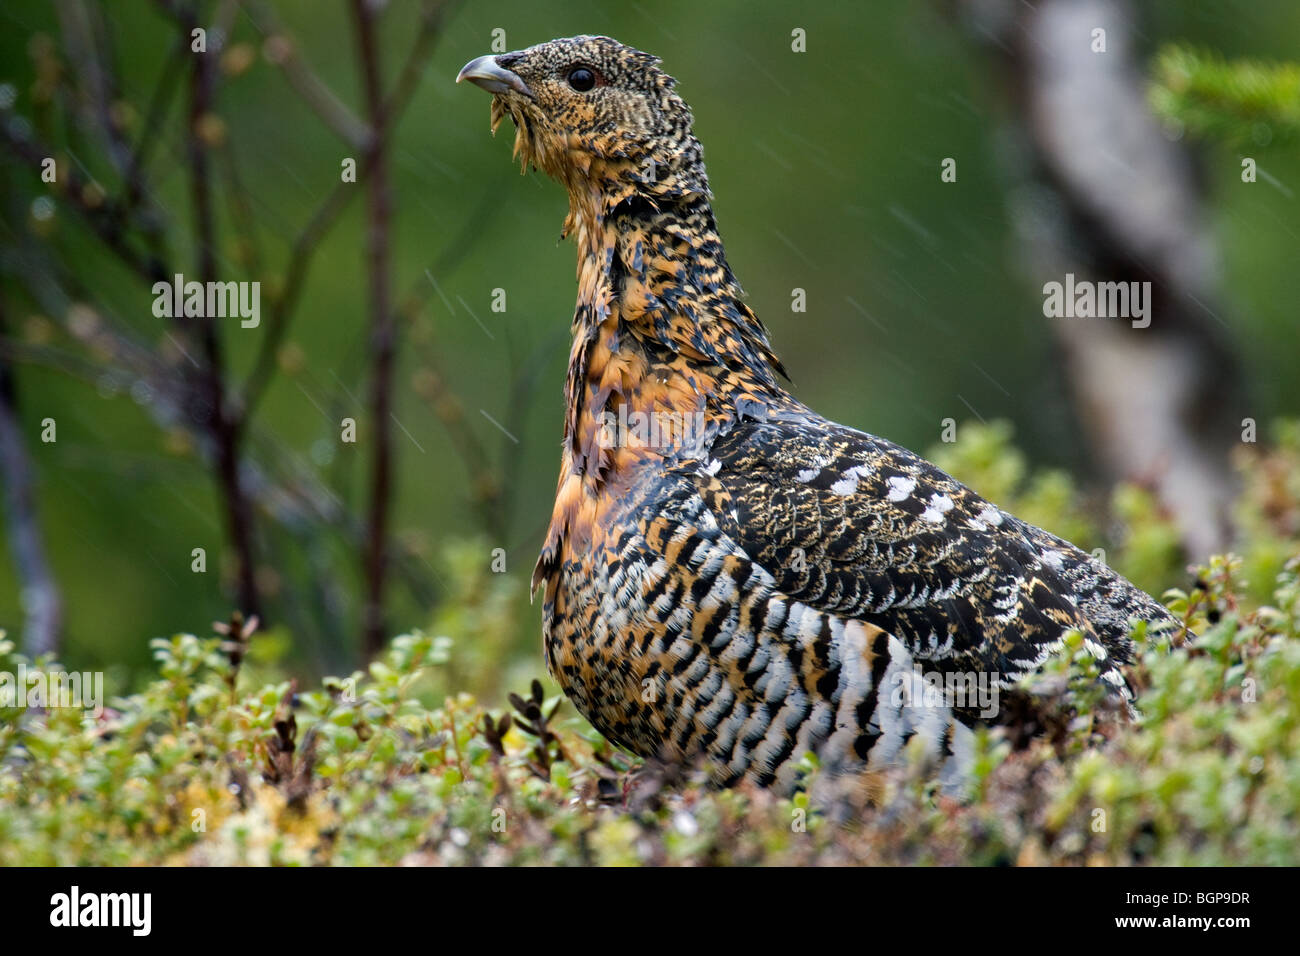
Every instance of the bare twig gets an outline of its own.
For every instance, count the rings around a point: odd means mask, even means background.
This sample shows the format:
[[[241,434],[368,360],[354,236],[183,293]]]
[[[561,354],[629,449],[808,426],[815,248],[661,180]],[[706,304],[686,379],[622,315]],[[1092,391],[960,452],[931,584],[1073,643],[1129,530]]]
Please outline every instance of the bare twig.
[[[367,247],[372,369],[370,396],[373,428],[372,468],[365,562],[366,585],[363,606],[363,650],[369,657],[381,651],[384,639],[384,595],[388,527],[392,490],[392,446],[391,431],[392,379],[397,332],[391,301],[389,247],[391,207],[386,156],[388,120],[381,87],[373,8],[364,0],[351,0],[370,136],[366,149],[367,165],[372,169],[368,181],[368,226]]]
[[[239,609],[247,616],[261,614],[256,578],[252,510],[240,482],[240,446],[241,423],[226,406],[224,356],[216,317],[205,313],[197,318],[197,334],[204,352],[208,425],[216,450],[217,482],[225,514],[226,529],[236,555]],[[213,54],[196,53],[190,75],[187,149],[200,281],[206,283],[216,281],[216,239],[208,152],[201,129],[209,111],[214,85]],[[176,17],[183,34],[188,36],[197,24],[192,11],[186,9]]]
[[[100,194],[73,168],[60,167],[61,195],[86,222],[91,229],[120,260],[139,276],[151,283],[169,278],[168,266],[152,255],[142,253],[131,246],[122,227],[123,217],[111,200],[97,201],[91,198]],[[33,139],[22,122],[12,117],[0,117],[0,143],[33,169],[40,171],[45,158],[54,156],[54,151]]]
[[[327,234],[357,191],[355,187],[367,183],[371,170],[371,156],[367,150],[357,165],[355,183],[340,181],[297,236],[291,249],[284,287],[272,305],[254,367],[244,385],[238,406],[244,415],[250,415],[260,400],[274,372],[277,353],[284,340],[314,255],[322,238]],[[420,28],[403,65],[393,91],[384,103],[383,111],[390,127],[394,126],[408,104],[429,57],[442,20],[452,5],[445,2],[426,2],[422,10]],[[283,29],[262,6],[256,4],[262,31],[285,37]]]
[[[241,256],[247,272],[254,276],[260,275],[264,262],[249,194],[240,174],[233,146],[228,143],[218,156],[222,168],[226,194],[230,210],[230,218],[238,230],[242,248]],[[236,410],[242,411],[239,405]]]
[[[267,4],[245,1],[244,8],[252,22],[266,37],[268,58],[280,68],[291,85],[330,129],[352,148],[360,151],[366,147],[370,133],[365,124],[356,117],[299,55],[295,45]]]
[[[160,130],[178,86],[177,80],[182,69],[188,45],[183,37],[178,39],[169,53],[153,92],[125,174],[126,190],[121,206],[123,213],[130,213],[138,207],[147,194],[145,172],[153,147],[164,140]],[[161,233],[160,225],[146,218],[142,223],[142,227]]]
[[[272,304],[254,366],[245,383],[238,406],[243,417],[249,417],[262,397],[274,371],[278,350],[282,344],[312,261],[321,240],[356,193],[355,184],[339,182],[295,239],[290,254],[284,287]],[[369,164],[364,160],[358,167],[358,182],[364,181],[369,173]]]
[[[421,77],[427,60],[431,54],[441,24],[454,5],[446,0],[425,0],[421,12],[420,28],[402,67],[393,89],[385,103],[385,113],[392,121],[403,112]]]

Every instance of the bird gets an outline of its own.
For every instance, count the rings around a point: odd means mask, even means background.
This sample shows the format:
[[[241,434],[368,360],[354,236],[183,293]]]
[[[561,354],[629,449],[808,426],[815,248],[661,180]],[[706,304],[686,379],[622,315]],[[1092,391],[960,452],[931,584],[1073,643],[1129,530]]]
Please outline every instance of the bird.
[[[1009,690],[1081,637],[1107,701],[1131,713],[1133,693],[1125,674],[1135,651],[1130,628],[1174,629],[1179,622],[1150,596],[1073,544],[1011,515],[903,446],[823,418],[791,394],[788,375],[727,261],[692,113],[656,57],[603,36],[582,35],[470,60],[456,77],[491,92],[490,130],[511,118],[520,170],[538,169],[564,186],[570,203],[561,234],[577,243],[577,296],[564,392],[563,443],[554,507],[531,581],[542,600],[542,637],[546,667],[581,714],[610,742],[644,758],[702,765],[712,784],[796,790],[810,755],[835,772],[877,773],[898,764],[913,739],[953,787],[969,776],[976,726],[992,718],[970,689]]]

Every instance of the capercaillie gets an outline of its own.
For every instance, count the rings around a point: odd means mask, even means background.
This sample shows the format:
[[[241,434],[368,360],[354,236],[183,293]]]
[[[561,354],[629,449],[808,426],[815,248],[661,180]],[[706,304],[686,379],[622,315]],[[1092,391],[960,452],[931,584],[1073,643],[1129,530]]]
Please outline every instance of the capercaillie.
[[[807,750],[841,769],[886,767],[910,738],[920,737],[949,773],[969,756],[974,722],[988,715],[961,694],[922,700],[914,673],[978,678],[1007,689],[1042,666],[1072,629],[1081,633],[1110,697],[1127,708],[1132,621],[1172,628],[1177,624],[1156,601],[1071,544],[1012,516],[901,446],[829,421],[803,405],[781,384],[785,374],[725,257],[692,114],[656,58],[605,37],[578,36],[470,61],[458,75],[492,92],[492,130],[508,115],[516,126],[515,155],[564,184],[570,203],[563,234],[576,238],[578,294],[566,384],[563,453],[553,514],[531,584],[542,591],[546,665],[578,709],[607,739],[642,756],[703,761],[721,786],[745,779],[789,789]]]

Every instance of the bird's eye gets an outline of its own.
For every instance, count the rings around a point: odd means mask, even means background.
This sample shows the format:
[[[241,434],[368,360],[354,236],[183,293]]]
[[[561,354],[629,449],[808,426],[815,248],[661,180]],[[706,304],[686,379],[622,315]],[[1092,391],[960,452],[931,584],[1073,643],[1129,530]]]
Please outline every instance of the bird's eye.
[[[579,92],[588,92],[597,85],[597,76],[591,69],[584,67],[576,67],[567,74],[567,81],[572,88]]]

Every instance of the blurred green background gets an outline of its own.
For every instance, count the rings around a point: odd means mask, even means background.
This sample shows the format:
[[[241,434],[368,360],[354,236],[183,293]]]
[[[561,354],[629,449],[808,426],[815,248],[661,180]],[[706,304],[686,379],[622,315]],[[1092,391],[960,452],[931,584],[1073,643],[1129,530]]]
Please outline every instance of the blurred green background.
[[[537,615],[525,592],[554,491],[561,427],[561,394],[575,290],[573,245],[556,241],[568,203],[560,186],[510,163],[511,127],[488,136],[488,96],[452,81],[463,62],[490,50],[494,28],[505,30],[508,50],[575,33],[604,33],[660,56],[694,110],[730,260],[792,376],[796,395],[827,416],[923,451],[937,441],[942,418],[1010,419],[1031,461],[1096,477],[1062,383],[1039,291],[1018,275],[995,133],[1002,108],[991,63],[943,3],[819,4],[796,11],[783,2],[505,2],[469,2],[451,11],[398,131],[392,156],[394,289],[424,303],[403,331],[395,393],[397,468],[394,535],[433,585],[425,599],[403,587],[390,587],[390,630],[439,625],[468,586],[492,589],[483,660],[501,682],[542,671]],[[66,608],[62,660],[81,668],[110,668],[120,690],[149,667],[148,638],[184,630],[204,633],[232,604],[221,570],[222,531],[210,475],[175,429],[160,428],[145,396],[28,363],[17,368],[21,415],[36,473],[40,524]],[[365,206],[356,199],[321,244],[249,448],[260,455],[290,455],[362,514],[367,482]],[[1211,146],[1202,149],[1211,223],[1223,257],[1225,302],[1259,421],[1300,408],[1294,278],[1300,259],[1300,159],[1294,147],[1260,152],[1260,165],[1289,189],[1241,183],[1237,155]],[[254,206],[257,234],[273,282],[297,233],[337,181],[346,149],[321,123],[262,54],[263,37],[242,14],[226,44],[253,52],[248,69],[223,77],[215,109]],[[261,516],[258,530],[271,623],[297,671],[337,670],[357,661],[359,558],[338,539],[311,543]],[[43,188],[32,171],[2,159],[5,244],[24,231],[41,235],[107,318],[153,344],[166,337],[146,286],[123,269],[62,205],[43,222],[25,204]],[[1223,5],[1165,0],[1141,4],[1143,62],[1164,42],[1178,39],[1235,57],[1294,58],[1300,47],[1300,5],[1288,0]],[[350,22],[343,4],[285,0],[272,5],[305,59],[346,104],[361,102]],[[61,59],[59,3],[7,0],[0,7],[0,82],[15,87],[14,114],[29,113],[41,65]],[[175,31],[151,2],[107,3],[125,101],[144,112]],[[182,126],[172,117],[150,169],[177,263],[192,264]],[[482,521],[470,468],[429,399],[431,370],[455,400],[507,504],[495,528]],[[12,336],[57,345],[66,338],[8,270],[3,280]],[[390,85],[416,27],[417,4],[393,0],[382,17],[383,70]],[[12,554],[0,553],[0,625],[17,635],[22,615]],[[263,331],[225,327],[232,369],[246,375]],[[237,224],[221,202],[222,265],[242,261]],[[293,591],[291,583],[321,565],[338,578],[338,592]],[[474,568],[486,575],[494,547],[507,550],[505,579],[474,581]],[[86,175],[110,177],[106,160],[89,149],[76,155]],[[340,445],[338,420],[351,415],[362,425],[358,444]],[[958,182],[940,184],[939,163],[957,157]],[[193,547],[208,549],[208,574],[190,572]],[[57,419],[58,443],[39,443],[40,421]],[[807,30],[808,53],[790,52],[792,28]],[[807,289],[808,312],[791,313],[792,288]],[[506,312],[490,309],[495,288],[506,289]]]

